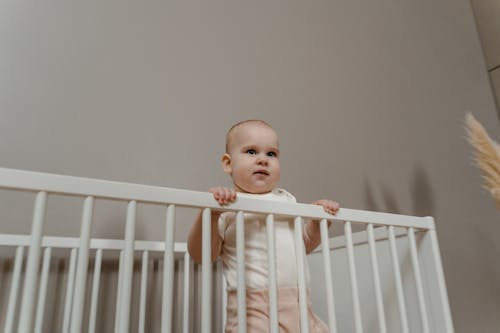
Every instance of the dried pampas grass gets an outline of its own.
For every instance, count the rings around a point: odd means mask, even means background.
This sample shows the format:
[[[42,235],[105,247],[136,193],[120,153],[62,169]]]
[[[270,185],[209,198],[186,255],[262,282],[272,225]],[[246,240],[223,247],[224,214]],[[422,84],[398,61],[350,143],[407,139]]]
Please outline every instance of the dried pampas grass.
[[[475,161],[482,173],[485,183],[484,187],[490,192],[496,202],[498,208],[500,209],[500,148],[499,144],[492,140],[488,135],[486,131],[480,123],[469,113],[466,117],[465,123],[468,136],[468,140],[474,149]]]

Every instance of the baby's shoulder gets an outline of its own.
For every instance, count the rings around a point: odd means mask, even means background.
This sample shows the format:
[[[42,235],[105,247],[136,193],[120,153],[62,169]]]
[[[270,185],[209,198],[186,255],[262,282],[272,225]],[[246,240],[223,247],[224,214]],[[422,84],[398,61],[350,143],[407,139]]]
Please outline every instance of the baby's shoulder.
[[[284,189],[280,188],[275,188],[272,193],[279,198],[284,201],[297,202],[296,198],[289,192]]]

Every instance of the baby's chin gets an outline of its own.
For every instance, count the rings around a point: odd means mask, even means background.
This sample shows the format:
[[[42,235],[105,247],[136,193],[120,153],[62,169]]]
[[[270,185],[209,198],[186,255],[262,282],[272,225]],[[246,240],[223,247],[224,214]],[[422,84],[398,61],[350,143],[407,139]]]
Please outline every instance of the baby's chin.
[[[268,184],[261,186],[253,184],[251,185],[241,185],[235,184],[235,187],[238,192],[254,194],[263,194],[271,192],[274,188]]]

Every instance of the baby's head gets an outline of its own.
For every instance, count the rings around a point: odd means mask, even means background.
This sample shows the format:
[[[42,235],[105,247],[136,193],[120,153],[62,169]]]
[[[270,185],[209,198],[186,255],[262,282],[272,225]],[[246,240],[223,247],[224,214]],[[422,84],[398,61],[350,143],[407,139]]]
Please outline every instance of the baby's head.
[[[267,193],[273,190],[280,178],[279,147],[277,134],[271,126],[262,120],[247,120],[236,124],[228,131],[226,139],[226,152],[222,158],[223,171],[230,175],[233,181],[236,191],[250,193]]]

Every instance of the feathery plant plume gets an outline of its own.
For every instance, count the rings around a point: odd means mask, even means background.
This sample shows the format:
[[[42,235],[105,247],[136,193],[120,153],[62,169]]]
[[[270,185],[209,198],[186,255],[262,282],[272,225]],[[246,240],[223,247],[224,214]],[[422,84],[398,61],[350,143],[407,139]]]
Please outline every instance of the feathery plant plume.
[[[491,194],[496,202],[498,208],[500,209],[500,145],[491,139],[482,125],[469,113],[468,113],[465,120],[469,143],[473,146],[474,150],[475,163],[481,171],[483,179],[485,183],[484,186]]]

